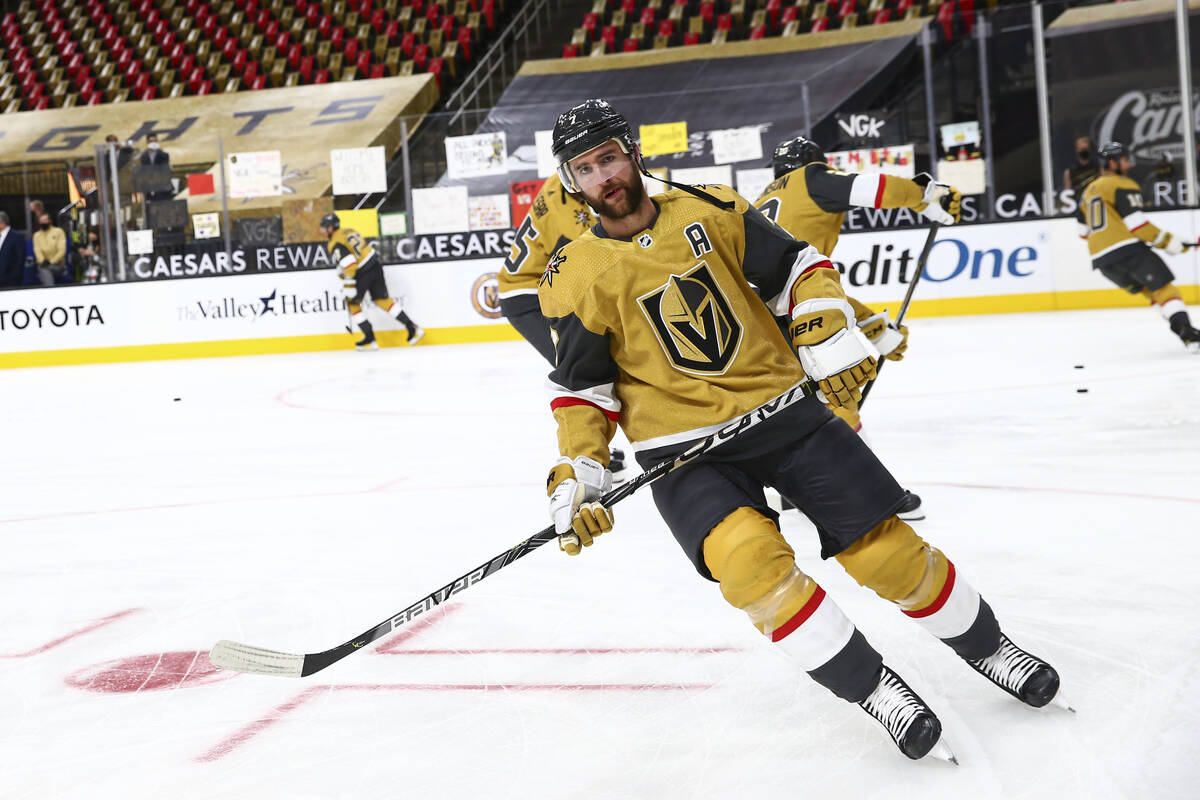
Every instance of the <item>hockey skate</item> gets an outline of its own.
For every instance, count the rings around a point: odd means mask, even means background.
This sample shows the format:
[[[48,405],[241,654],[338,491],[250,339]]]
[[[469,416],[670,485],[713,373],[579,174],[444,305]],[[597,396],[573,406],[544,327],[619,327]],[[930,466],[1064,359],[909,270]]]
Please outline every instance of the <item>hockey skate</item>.
[[[407,344],[411,346],[416,344],[424,337],[425,333],[423,329],[418,326],[409,329],[407,337]]]
[[[1169,321],[1171,329],[1180,339],[1188,351],[1192,353],[1200,354],[1200,331],[1192,326],[1186,310],[1173,314]]]
[[[902,520],[907,521],[915,521],[924,520],[926,516],[922,506],[922,502],[920,496],[910,491],[908,494],[908,498],[905,503],[895,514]]]
[[[879,683],[869,696],[858,704],[884,727],[902,753],[910,759],[920,759],[928,755],[957,764],[956,758],[946,743],[941,740],[941,723],[924,701],[893,671],[882,665]]]
[[[364,338],[355,343],[356,350],[361,351],[378,350],[379,347],[374,335],[373,332],[364,332]]]
[[[1001,631],[1000,645],[996,652],[986,658],[966,661],[970,666],[993,683],[1029,706],[1039,708],[1051,703],[1070,711],[1075,711],[1058,693],[1060,681],[1057,671],[1045,661],[1019,648]]]

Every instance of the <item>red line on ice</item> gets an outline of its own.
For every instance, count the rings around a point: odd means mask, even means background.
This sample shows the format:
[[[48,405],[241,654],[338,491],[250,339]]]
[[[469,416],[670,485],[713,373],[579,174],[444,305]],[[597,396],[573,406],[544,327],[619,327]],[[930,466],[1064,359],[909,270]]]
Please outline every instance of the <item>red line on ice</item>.
[[[1200,503],[1200,498],[1161,495],[1140,493],[1100,490],[1075,489],[1031,486],[1013,486],[947,482],[914,481],[912,483],[927,486],[940,486],[954,488],[973,489],[995,491],[1030,492],[1057,494],[1070,494],[1107,497],[1119,497],[1137,499],[1191,503]]]
[[[141,609],[131,608],[110,615],[101,619],[97,620],[82,628],[45,643],[38,647],[22,653],[8,654],[0,654],[0,658],[24,658],[39,654],[58,646],[70,640],[116,621]]]
[[[462,692],[565,691],[628,691],[632,692],[651,691],[701,691],[713,688],[711,684],[689,683],[662,684],[640,683],[618,684],[583,684],[535,683],[531,684],[364,684],[324,685],[310,687],[275,709],[271,715],[257,720],[247,725],[200,756],[195,760],[202,762],[216,761],[251,739],[321,692],[346,691],[443,691]]]

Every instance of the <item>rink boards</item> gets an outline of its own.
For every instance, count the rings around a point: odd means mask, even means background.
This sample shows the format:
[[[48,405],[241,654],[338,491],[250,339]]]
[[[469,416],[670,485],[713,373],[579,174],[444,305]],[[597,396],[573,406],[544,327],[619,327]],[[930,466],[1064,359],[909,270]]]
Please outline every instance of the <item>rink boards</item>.
[[[0,292],[0,368],[347,349],[353,341],[339,283],[331,269],[85,286]],[[912,317],[1077,309],[1145,305],[1145,301],[1116,289],[1090,268],[1087,250],[1072,219],[1053,219],[944,228],[939,233],[909,313]],[[508,340],[519,337],[498,313],[494,273],[503,261],[494,258],[393,265],[386,267],[389,289],[428,332],[424,343],[437,344]],[[897,310],[926,237],[925,229],[845,233],[834,253],[847,293],[872,306]],[[1200,261],[1195,252],[1166,258],[1188,303],[1200,302]],[[1189,241],[1197,241],[1197,212],[1182,210],[1149,214],[1153,222]],[[396,323],[377,309],[367,308],[383,346],[403,344],[404,338]]]

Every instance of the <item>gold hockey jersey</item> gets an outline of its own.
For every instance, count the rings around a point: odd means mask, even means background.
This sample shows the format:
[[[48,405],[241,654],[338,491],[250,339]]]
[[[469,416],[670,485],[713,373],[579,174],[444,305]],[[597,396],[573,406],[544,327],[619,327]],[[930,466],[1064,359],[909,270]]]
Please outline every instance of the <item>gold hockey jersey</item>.
[[[1163,232],[1147,219],[1143,211],[1144,203],[1139,184],[1127,177],[1113,174],[1104,174],[1092,181],[1085,189],[1081,203],[1085,221],[1087,241],[1094,267],[1099,267],[1126,258],[1130,248],[1155,243]]]
[[[499,296],[506,317],[536,308],[538,283],[551,257],[558,248],[586,232],[596,220],[588,206],[565,191],[557,175],[551,175],[539,191],[529,211],[517,230],[510,252],[498,274]]]
[[[922,202],[924,191],[913,181],[888,175],[863,173],[853,174],[839,172],[823,162],[814,162],[784,174],[768,185],[753,204],[766,216],[798,239],[809,242],[821,253],[832,255],[837,242],[846,212],[855,207],[882,208],[914,207]]]
[[[561,454],[568,457],[585,455],[607,464],[608,444],[618,422],[638,452],[684,446],[795,386],[803,377],[801,366],[775,320],[802,300],[819,296],[844,297],[837,271],[823,254],[771,223],[729,187],[706,186],[708,192],[735,205],[726,211],[679,189],[653,196],[659,214],[648,228],[629,239],[610,238],[599,225],[561,248],[550,260],[539,287],[540,308],[549,321],[556,341],[556,366],[548,379]]]
[[[348,278],[355,278],[356,272],[377,254],[374,248],[355,230],[348,228],[336,229],[327,244],[327,248],[340,274]]]

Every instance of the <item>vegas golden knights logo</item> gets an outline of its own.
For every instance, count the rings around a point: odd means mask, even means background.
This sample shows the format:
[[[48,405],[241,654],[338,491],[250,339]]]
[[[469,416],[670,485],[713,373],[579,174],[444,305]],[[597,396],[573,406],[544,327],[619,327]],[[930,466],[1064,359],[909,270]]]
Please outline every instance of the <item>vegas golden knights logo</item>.
[[[710,271],[707,263],[703,261],[683,276],[672,275],[666,284],[638,299],[670,361],[681,371],[702,374],[722,374],[738,352],[742,335],[742,326],[733,313],[729,303]]]

